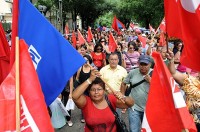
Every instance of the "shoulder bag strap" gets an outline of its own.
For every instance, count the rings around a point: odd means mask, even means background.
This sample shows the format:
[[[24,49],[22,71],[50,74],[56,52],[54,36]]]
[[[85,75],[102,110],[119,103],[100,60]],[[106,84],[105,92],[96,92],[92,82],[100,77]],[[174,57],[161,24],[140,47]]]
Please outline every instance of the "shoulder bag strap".
[[[114,114],[115,118],[118,116],[117,112],[115,111],[110,102],[107,95],[105,95],[105,98],[108,105],[113,114]],[[115,122],[114,122],[111,127],[110,131],[112,131],[113,128],[115,124]]]
[[[115,116],[116,116],[116,112],[117,113],[112,106],[109,100],[107,95],[105,95],[105,98],[109,107]]]
[[[143,83],[144,81],[145,83],[145,79],[142,80],[137,83],[133,85],[130,85],[130,87],[131,89]],[[153,70],[148,74],[151,76],[152,76],[152,74]]]
[[[131,86],[127,89],[126,88],[125,94],[126,96],[130,96],[128,95],[130,94],[132,89],[141,84],[146,81],[144,79],[142,80],[137,83],[133,85],[129,85]]]
[[[130,58],[127,54],[126,52],[124,53],[129,60],[132,66],[134,66],[134,65]]]
[[[133,85],[130,85],[130,87],[131,89],[143,83],[144,81],[145,83],[145,79],[142,80],[137,83]]]
[[[142,80],[137,83],[133,85],[130,85],[130,89],[131,89],[143,83],[144,81],[145,83],[145,79]],[[148,74],[151,76],[152,76],[152,74],[153,70]]]

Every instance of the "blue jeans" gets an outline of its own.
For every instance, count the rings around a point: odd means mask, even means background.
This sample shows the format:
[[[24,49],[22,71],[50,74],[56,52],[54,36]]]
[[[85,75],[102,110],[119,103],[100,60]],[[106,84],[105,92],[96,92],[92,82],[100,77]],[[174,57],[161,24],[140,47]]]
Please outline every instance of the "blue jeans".
[[[141,132],[141,126],[143,118],[144,112],[142,112],[135,110],[133,112],[132,108],[129,108],[128,111],[129,124],[129,128],[130,132]]]

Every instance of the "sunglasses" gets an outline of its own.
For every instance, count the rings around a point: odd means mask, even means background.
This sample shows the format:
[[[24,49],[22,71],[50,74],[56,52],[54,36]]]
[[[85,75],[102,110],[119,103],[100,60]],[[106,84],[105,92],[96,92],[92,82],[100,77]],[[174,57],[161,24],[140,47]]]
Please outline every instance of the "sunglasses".
[[[102,50],[102,48],[97,48],[97,50]]]

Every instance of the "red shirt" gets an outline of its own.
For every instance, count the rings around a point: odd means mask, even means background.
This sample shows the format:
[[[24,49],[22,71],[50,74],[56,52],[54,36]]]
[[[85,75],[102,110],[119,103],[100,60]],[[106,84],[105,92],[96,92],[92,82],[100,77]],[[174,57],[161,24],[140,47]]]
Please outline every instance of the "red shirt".
[[[114,115],[108,106],[104,109],[100,109],[96,108],[90,98],[86,96],[86,100],[87,102],[83,109],[82,108],[83,115],[85,119],[87,125],[85,127],[85,132],[91,132],[91,130],[89,128],[92,128],[94,129],[94,132],[100,131],[103,132],[110,132],[111,128],[112,128],[112,132],[116,132],[115,116]],[[114,109],[116,109],[116,100],[117,100],[115,96],[113,95],[108,95],[108,97]],[[89,127],[88,129],[88,125]]]
[[[103,67],[103,60],[107,58],[106,57],[104,53],[102,51],[101,54],[97,55],[93,52],[91,54],[93,60],[93,64],[94,63],[96,67],[100,68]]]

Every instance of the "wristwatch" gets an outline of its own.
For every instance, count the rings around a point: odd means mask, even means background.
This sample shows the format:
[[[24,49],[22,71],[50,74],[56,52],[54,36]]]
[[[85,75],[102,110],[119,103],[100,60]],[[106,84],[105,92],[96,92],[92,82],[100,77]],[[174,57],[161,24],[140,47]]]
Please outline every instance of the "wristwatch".
[[[123,99],[125,103],[126,100],[126,96],[124,94]]]

